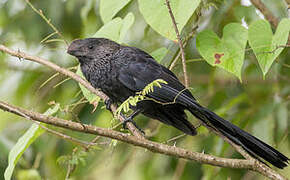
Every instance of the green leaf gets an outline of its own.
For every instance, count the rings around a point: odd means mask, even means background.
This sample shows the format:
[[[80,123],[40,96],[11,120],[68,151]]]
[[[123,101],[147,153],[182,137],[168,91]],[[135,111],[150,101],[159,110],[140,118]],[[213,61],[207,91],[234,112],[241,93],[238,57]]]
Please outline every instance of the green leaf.
[[[160,62],[166,54],[168,50],[164,47],[160,48],[150,53],[153,58],[159,63],[160,63]]]
[[[134,22],[134,18],[135,20],[133,13],[128,13],[124,19],[119,18],[119,17],[112,20],[107,23],[103,26],[95,33],[93,37],[98,37],[107,38],[117,42],[122,43],[127,32]]]
[[[19,138],[17,142],[14,146],[9,153],[8,162],[8,166],[6,169],[4,174],[5,180],[10,180],[15,166],[19,159],[27,148],[45,131],[36,124],[32,124],[32,125],[26,133],[20,138]]]
[[[94,104],[98,104],[99,100],[100,102],[100,97],[94,94],[86,88],[83,85],[79,84],[81,90],[84,96],[89,102],[90,103],[92,104],[94,101]],[[81,70],[80,66],[79,65],[76,73],[77,74],[82,77],[85,78]]]
[[[290,29],[290,19],[283,19],[279,24],[276,30],[274,37],[269,22],[265,20],[259,20],[250,25],[249,30],[249,43],[254,52],[255,55],[262,70],[264,78],[271,66],[274,61],[282,51],[285,48],[281,47],[278,46],[281,46],[286,45],[287,42]]]
[[[212,30],[206,30],[198,34],[196,42],[197,48],[202,57],[207,61],[210,65],[215,66],[222,68],[235,75],[241,80],[241,72],[244,60],[244,54],[247,41],[247,31],[244,27],[237,23],[230,23],[224,27],[223,32],[223,37],[221,40]]]
[[[100,15],[102,19],[103,22],[106,23],[110,21],[118,12],[128,4],[131,0],[100,0]]]
[[[8,162],[8,166],[5,171],[4,176],[5,180],[10,180],[13,173],[13,171],[19,159],[28,147],[41,135],[45,132],[38,124],[34,123],[33,123],[30,128],[26,131],[24,135],[19,138],[17,142],[13,147],[9,153]],[[59,110],[60,106],[61,105],[57,104],[53,107],[48,109],[48,110],[43,114],[48,116],[54,114]]]
[[[138,0],[139,6],[140,11],[143,16],[145,20],[152,28],[153,29],[163,36],[167,38],[175,41],[176,39],[176,35],[175,31],[173,27],[172,21],[169,14],[168,9],[165,3],[165,0],[158,0],[160,1],[152,0]],[[179,31],[181,32],[183,28],[191,17],[198,6],[200,2],[200,0],[170,0],[170,5],[174,15]]]
[[[120,30],[122,26],[122,19],[118,17],[110,21],[100,28],[93,36],[94,37],[106,38],[110,39],[114,41],[118,41],[120,36]]]
[[[135,18],[133,14],[133,12],[132,14],[131,12],[127,14],[123,21],[122,28],[121,26],[120,32],[120,36],[118,42],[122,43],[124,41],[125,37],[126,34],[132,25],[133,25]]]

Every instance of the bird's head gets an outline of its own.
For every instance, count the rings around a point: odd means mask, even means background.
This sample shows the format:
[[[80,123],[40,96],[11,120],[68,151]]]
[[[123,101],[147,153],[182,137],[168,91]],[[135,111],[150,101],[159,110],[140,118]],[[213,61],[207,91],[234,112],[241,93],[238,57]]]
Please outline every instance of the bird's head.
[[[78,39],[73,41],[69,46],[67,50],[67,53],[73,56],[77,57],[80,62],[81,63],[85,63],[89,61],[96,60],[98,60],[110,57],[113,54],[120,48],[120,45],[108,39],[102,38],[88,38],[84,39]]]

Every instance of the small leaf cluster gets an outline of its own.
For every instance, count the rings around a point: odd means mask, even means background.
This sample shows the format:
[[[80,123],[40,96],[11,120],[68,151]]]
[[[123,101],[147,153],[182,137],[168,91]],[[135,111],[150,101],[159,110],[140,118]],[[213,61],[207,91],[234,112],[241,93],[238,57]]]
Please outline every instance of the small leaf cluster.
[[[119,116],[120,115],[122,111],[126,113],[130,110],[130,106],[136,106],[138,102],[139,102],[145,99],[148,99],[147,96],[150,93],[154,91],[154,87],[158,87],[160,88],[163,86],[160,84],[167,84],[167,82],[165,80],[161,79],[157,79],[155,80],[144,87],[142,91],[137,92],[135,96],[131,96],[122,103],[117,109],[115,113],[115,116]]]

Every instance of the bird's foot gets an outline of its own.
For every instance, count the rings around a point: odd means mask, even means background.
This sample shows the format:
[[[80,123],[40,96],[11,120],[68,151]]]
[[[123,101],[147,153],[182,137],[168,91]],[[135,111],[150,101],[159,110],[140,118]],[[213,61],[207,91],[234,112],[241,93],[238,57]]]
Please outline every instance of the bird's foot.
[[[106,109],[111,111],[111,106],[113,103],[113,101],[109,98],[107,99],[106,99],[104,103],[105,103],[106,107]]]
[[[122,123],[123,129],[129,129],[127,127],[127,123],[130,122],[137,128],[135,129],[138,129],[144,136],[145,134],[145,133],[142,129],[138,127],[136,123],[132,118],[133,117],[124,117],[124,121]]]

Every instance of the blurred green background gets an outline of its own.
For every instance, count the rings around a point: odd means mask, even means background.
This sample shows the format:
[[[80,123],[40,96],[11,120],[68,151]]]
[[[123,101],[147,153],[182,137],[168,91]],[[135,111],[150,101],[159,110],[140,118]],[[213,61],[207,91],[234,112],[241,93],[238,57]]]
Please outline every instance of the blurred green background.
[[[188,41],[186,48],[187,67],[191,90],[200,103],[276,148],[289,157],[290,153],[289,118],[290,94],[290,67],[282,64],[290,64],[290,50],[286,48],[274,63],[264,79],[255,57],[252,51],[245,51],[245,59],[242,71],[242,83],[233,75],[221,69],[212,67],[203,60],[199,61],[193,60],[201,57],[195,47],[195,37]],[[100,144],[88,152],[72,143],[46,132],[32,144],[20,159],[14,173],[14,179],[29,179],[33,176],[37,179],[64,179],[67,173],[68,159],[76,157],[76,164],[70,178],[75,179],[155,179],[169,180],[186,179],[263,179],[265,178],[250,171],[215,167],[187,161],[147,151],[143,149],[105,138],[101,138],[96,142]],[[59,117],[102,127],[112,127],[118,123],[112,116],[110,112],[103,108],[103,102],[92,114],[93,106],[88,103],[72,106],[84,98],[77,83],[72,80],[61,82],[67,78],[60,75],[45,83],[48,79],[54,75],[53,71],[41,65],[13,57],[0,52],[0,99],[15,105],[38,112],[43,112],[54,103],[59,103],[61,107],[57,114]],[[45,58],[63,67],[69,68],[77,65],[77,61],[66,53],[66,46],[56,34],[50,38],[56,40],[40,42],[53,32],[46,22],[38,15],[22,0],[0,0],[0,43],[13,49],[22,51]],[[32,0],[32,4],[43,12],[59,30],[68,42],[78,38],[92,37],[104,24],[100,14],[100,2],[96,0],[87,1],[77,0]],[[198,135],[194,137],[186,136],[167,142],[172,138],[181,134],[178,130],[142,116],[136,118],[137,124],[149,135],[151,140],[166,143],[198,152],[203,152],[223,157],[236,158],[243,158],[226,143],[202,127],[198,129]],[[260,18],[259,13],[246,1],[229,0],[225,2],[214,0],[212,1],[203,1],[201,8],[202,15],[199,19],[199,27],[198,32],[204,29],[211,29],[221,36],[223,27],[230,22],[249,24],[253,21]],[[174,42],[165,38],[152,29],[145,21],[139,9],[137,0],[132,0],[127,4],[114,16],[123,18],[131,11],[136,19],[124,38],[124,44],[140,48],[150,53],[160,48],[164,47],[174,52],[177,46]],[[8,153],[21,135],[31,126],[32,122],[0,110],[0,179],[2,179],[7,163]],[[282,1],[263,0],[277,18],[287,17],[286,4]],[[83,140],[90,141],[94,136],[70,131],[49,126],[49,127]],[[172,70],[183,80],[181,61]],[[169,52],[161,62],[168,65],[172,59]],[[278,171],[286,176],[290,177],[289,167]],[[195,124],[199,123],[190,114],[190,120]],[[197,17],[195,13],[190,20],[194,22]],[[192,27],[192,23],[188,23],[185,27]],[[126,132],[119,127],[117,129]]]

